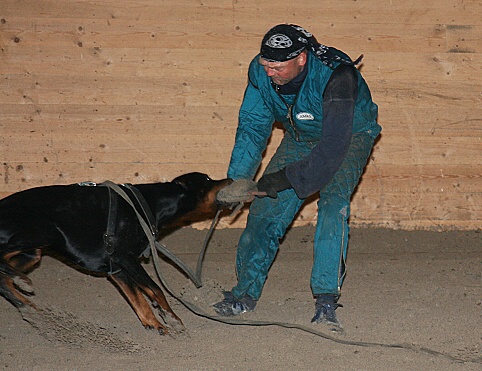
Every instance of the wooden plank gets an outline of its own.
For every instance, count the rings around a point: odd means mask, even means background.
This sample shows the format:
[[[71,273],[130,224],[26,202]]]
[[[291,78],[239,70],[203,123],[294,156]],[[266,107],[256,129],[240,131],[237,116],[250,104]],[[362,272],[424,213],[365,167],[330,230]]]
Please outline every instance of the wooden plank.
[[[210,106],[223,105],[239,106],[246,83],[244,78],[231,79],[218,77],[191,77],[180,80],[149,77],[114,77],[104,76],[90,77],[57,75],[55,76],[5,75],[0,82],[0,88],[3,92],[1,104],[30,104],[39,105],[50,104],[69,105],[73,104],[100,105],[174,105],[181,107],[196,105]],[[408,111],[412,108],[432,107],[463,109],[480,107],[480,86],[482,82],[477,80],[464,82],[446,81],[427,81],[423,84],[417,84],[407,81],[391,81],[382,83],[370,83],[374,100],[382,107],[386,105],[403,105]]]
[[[143,77],[121,78],[100,76],[96,77],[89,77],[62,75],[49,76],[39,75],[35,76],[23,75],[7,76],[0,83],[0,90],[8,91],[2,96],[2,103],[7,104],[84,104],[88,105],[105,104],[135,105],[139,104],[174,105],[181,107],[189,105],[209,105],[214,106],[223,101],[225,96],[234,98],[233,104],[239,105],[238,100],[245,88],[245,81],[232,81],[218,77],[214,78],[192,77],[183,81],[149,77]]]
[[[408,163],[413,164],[437,164],[442,165],[448,162],[452,164],[480,164],[481,152],[480,138],[474,137],[451,137],[444,140],[430,136],[419,136],[410,138],[410,140],[404,140],[398,137],[383,136],[377,146],[377,159],[381,162],[402,165]]]
[[[94,131],[99,134],[111,134],[117,132],[129,133],[134,136],[140,133],[149,133],[160,136],[165,135],[185,134],[200,135],[213,135],[226,133],[226,130],[234,136],[237,123],[238,107],[230,107],[218,106],[214,107],[194,106],[179,107],[175,106],[103,106],[65,105],[60,108],[56,105],[0,105],[0,130],[5,134],[20,136],[31,131],[51,132],[55,130],[66,136],[84,132],[90,132]]]
[[[332,2],[307,2],[301,7],[296,3],[288,3],[274,7],[270,1],[245,0],[238,2],[235,21],[245,30],[247,25],[259,28],[259,33],[271,26],[285,21],[301,25],[316,35],[316,27],[321,23],[327,24],[340,22],[360,25],[373,23],[382,24],[402,23],[407,24],[481,24],[480,16],[482,12],[479,1],[475,0],[461,2],[456,0],[443,1],[433,0],[422,2],[413,1],[400,3],[373,0],[375,1],[354,2],[349,0]]]
[[[77,47],[65,48],[53,48],[45,50],[41,47],[30,47],[26,48],[9,48],[5,53],[0,65],[5,74],[16,76],[24,74],[31,75],[57,75],[62,72],[73,76],[94,77],[123,77],[163,79],[175,78],[179,83],[182,78],[192,78],[203,77],[213,79],[219,78],[222,70],[223,79],[245,81],[249,63],[257,52],[257,48],[247,52],[242,50],[192,49],[164,49],[158,48],[139,51],[135,48],[81,48]],[[443,53],[371,52],[350,47],[346,52],[356,57],[361,53],[365,55],[361,70],[367,81],[379,80],[383,82],[397,80],[406,81],[406,74],[408,70],[414,78],[423,78],[426,82],[441,83],[454,81],[480,83],[482,72],[482,52],[476,53],[449,52]]]
[[[80,48],[86,55],[91,48],[110,49],[108,48],[137,49],[142,47],[145,51],[138,57],[144,57],[152,49],[187,49],[192,50],[201,49],[250,51],[255,55],[264,32],[258,33],[240,33],[230,23],[215,23],[207,32],[204,26],[198,23],[186,22],[183,28],[173,30],[155,20],[133,21],[129,18],[115,19],[104,22],[94,19],[12,17],[5,20],[4,29],[4,37],[12,47],[20,48],[24,54],[27,48],[35,47],[52,50],[59,49],[72,52]],[[316,26],[316,32],[312,31],[322,43],[357,52],[409,52],[463,52],[478,53],[482,52],[480,36],[482,25],[472,24],[453,25],[449,24],[414,24],[410,23],[398,24],[385,24],[371,23],[361,26],[351,22],[322,23]]]
[[[138,132],[134,135],[129,131],[123,131],[120,127],[101,133],[92,126],[90,130],[68,134],[73,130],[55,130],[44,132],[35,132],[31,130],[21,135],[7,132],[3,135],[2,158],[7,161],[17,158],[26,161],[31,158],[36,158],[35,154],[45,156],[54,152],[56,157],[60,156],[66,161],[77,161],[80,155],[85,159],[93,159],[104,162],[123,161],[122,154],[129,153],[137,159],[132,161],[141,161],[152,156],[156,157],[168,151],[170,161],[184,162],[184,158],[196,158],[201,154],[206,159],[217,159],[221,155],[227,156],[235,136],[231,128],[225,128],[223,134],[220,129],[219,134],[185,134],[177,133],[173,134],[145,132]],[[407,163],[413,164],[438,164],[442,165],[448,162],[452,164],[481,164],[481,153],[480,137],[444,137],[429,135],[419,135],[405,139],[384,134],[377,144],[376,157],[380,163],[403,165]],[[14,148],[24,148],[19,154]]]
[[[212,49],[239,49],[240,47],[236,41],[243,41],[248,38],[233,35],[233,28],[231,24],[222,22],[214,22],[208,31],[204,24],[181,19],[178,21],[184,23],[183,27],[174,27],[155,19],[134,20],[130,18],[110,19],[99,21],[99,19],[55,18],[26,17],[22,15],[5,19],[4,27],[5,31],[5,39],[10,41],[10,45],[22,48],[35,46],[40,47],[61,48],[75,50],[75,47],[82,48],[133,48],[189,49],[193,50],[205,48]],[[215,18],[215,13],[209,15]],[[259,40],[255,43],[259,45]]]
[[[195,162],[187,162],[183,164],[154,162],[150,163],[135,163],[127,161],[123,163],[101,163],[79,162],[75,163],[55,162],[42,162],[29,163],[17,162],[4,163],[0,168],[0,193],[4,196],[21,190],[38,186],[57,184],[71,184],[84,181],[102,182],[108,180],[120,183],[142,183],[170,181],[177,176],[193,171],[206,173],[214,179],[221,179],[226,177],[226,168],[214,167],[210,164]]]
[[[191,162],[194,158],[205,163],[217,164],[227,162],[234,139],[232,135],[215,138],[211,135],[196,136],[190,135],[163,135],[155,136],[151,133],[133,136],[129,134],[116,133],[113,139],[113,133],[105,135],[92,131],[88,133],[80,133],[71,136],[57,135],[54,131],[47,136],[36,134],[28,134],[21,138],[14,136],[5,135],[2,151],[2,160],[7,162],[12,161],[33,162],[48,161],[95,163],[136,162],[170,162],[180,163]],[[14,148],[25,148],[20,153]]]
[[[482,135],[482,108],[472,107],[468,104],[466,105],[471,109],[465,109],[461,108],[457,109],[446,107],[428,108],[410,107],[404,104],[392,104],[388,105],[381,105],[379,111],[380,117],[379,121],[384,129],[384,134],[397,136],[417,135],[422,134],[426,135],[445,136],[455,135],[460,136],[478,136]]]
[[[184,78],[202,77],[215,79],[220,77],[219,71],[223,71],[223,78],[227,80],[236,78],[245,82],[250,59],[245,60],[247,53],[239,51],[220,51],[213,49],[199,49],[195,50],[158,48],[139,51],[135,48],[66,48],[60,47],[47,49],[41,47],[25,47],[14,50],[10,49],[0,63],[5,74],[12,75],[52,75],[67,74],[71,76],[94,77],[103,76],[166,79],[176,79],[181,84]],[[251,57],[255,56],[256,52],[254,50]],[[213,58],[214,54],[218,58]]]
[[[127,144],[125,150],[113,143],[89,146],[81,141],[77,144],[73,145],[71,150],[57,148],[54,144],[47,146],[44,152],[33,140],[36,150],[13,156],[4,155],[2,159],[3,163],[13,168],[37,167],[46,164],[69,166],[76,163],[91,169],[108,164],[117,167],[128,164],[133,167],[140,166],[154,166],[165,167],[178,166],[182,168],[194,161],[213,169],[220,168],[226,169],[228,163],[233,142],[224,143],[215,147],[198,149],[196,141],[194,144],[180,143],[173,144],[167,140],[161,139],[155,142],[159,146],[154,148],[144,144],[135,148],[136,142]],[[361,183],[361,188],[383,191],[381,192],[408,194],[412,195],[418,193],[480,193],[480,184],[482,177],[480,170],[480,164],[481,156],[475,157],[475,162],[458,164],[454,161],[431,164],[426,161],[421,164],[414,164],[408,159],[395,164],[385,163],[377,150],[374,156],[375,161],[371,160]],[[272,155],[276,146],[269,146],[262,169],[266,166],[266,162]],[[7,146],[7,152],[12,149]]]
[[[106,0],[101,2],[81,1],[72,1],[68,2],[51,0],[22,1],[12,0],[2,0],[2,17],[6,18],[20,14],[29,18],[88,18],[111,22],[119,18],[128,18],[136,21],[153,20],[170,20],[179,27],[185,21],[202,24],[202,19],[211,16],[216,17],[217,13],[232,9],[232,2],[228,0],[217,1],[211,5],[209,1],[205,3],[168,0],[157,1],[149,0],[121,1]]]
[[[409,194],[411,195],[431,193],[450,194],[454,193],[461,194],[481,193],[482,174],[479,167],[466,164],[459,165],[448,162],[442,166],[438,165],[425,164],[417,165],[397,165],[381,164],[377,161],[371,161],[364,174],[361,183],[362,189],[371,192],[371,190],[378,190],[375,192]]]
[[[382,108],[380,113],[383,113],[383,106],[399,106],[409,112],[415,109],[434,109],[432,108],[459,110],[462,112],[471,112],[472,109],[478,110],[480,106],[479,97],[478,83],[439,82],[437,83],[427,82],[423,84],[415,84],[410,82],[396,81],[382,84],[371,84],[371,90],[374,101]]]
[[[375,1],[355,2],[349,0],[333,2],[307,2],[300,8],[299,4],[283,1],[273,7],[272,1],[244,0],[234,3],[226,0],[209,4],[168,0],[158,1],[105,1],[96,3],[88,2],[59,2],[51,0],[38,0],[33,3],[10,0],[2,0],[2,11],[4,18],[21,14],[27,17],[88,18],[107,20],[113,20],[121,18],[130,18],[136,20],[147,20],[172,19],[178,24],[185,22],[202,24],[201,18],[213,15],[211,19],[231,19],[239,25],[247,23],[261,24],[265,22],[273,25],[289,17],[296,23],[301,20],[314,25],[321,22],[340,19],[356,23],[391,23],[396,21],[415,24],[432,23],[480,23],[480,4],[477,0],[463,1],[451,0],[442,2],[435,0],[420,2],[414,1],[399,3]],[[218,12],[226,16],[220,18]],[[264,22],[255,22],[260,18]],[[214,21],[209,25],[215,27]]]
[[[481,208],[476,206],[482,204],[482,196],[479,192],[468,196],[470,204],[467,204],[467,195],[461,193],[446,195],[428,193],[409,197],[405,194],[384,192],[381,196],[371,192],[366,194],[361,190],[354,197],[352,202],[350,222],[352,226],[382,226],[391,228],[422,229],[445,229],[456,221],[457,225],[468,229],[481,228],[480,216]],[[316,223],[316,199],[302,209],[300,217],[295,224]],[[459,207],[453,205],[467,205]],[[466,222],[459,224],[459,220]]]
[[[433,193],[418,194],[408,197],[399,193],[384,193],[383,198],[384,205],[382,210],[377,209],[371,218],[379,218],[383,215],[384,219],[393,221],[393,223],[400,223],[403,221],[429,221],[433,223],[455,220],[466,220],[481,226],[480,220],[477,219],[481,212],[480,207],[474,205],[481,205],[482,197],[481,193],[475,193],[468,196],[462,193],[455,193],[448,195]],[[360,200],[361,204],[354,203],[354,215],[358,209],[366,214],[367,203]],[[466,205],[456,207],[453,205]],[[467,196],[470,200],[467,204]]]
[[[186,106],[181,108],[173,105],[82,105],[66,104],[61,107],[57,105],[9,104],[0,104],[0,121],[3,125],[3,129],[12,133],[28,131],[34,122],[36,126],[42,123],[50,125],[55,129],[58,125],[66,127],[62,130],[82,131],[95,129],[102,133],[106,130],[112,130],[120,125],[132,133],[140,131],[165,133],[169,134],[189,132],[196,134],[208,133],[215,135],[220,128],[230,127],[234,136],[241,95],[237,105],[229,106],[218,105],[213,107],[197,106]],[[408,133],[416,135],[465,136],[481,136],[482,106],[471,107],[467,110],[468,104],[456,109],[452,107],[418,107],[402,104],[386,104],[382,102],[379,106],[380,123],[383,127],[383,135],[407,137]]]
[[[158,95],[168,91],[177,96],[182,93],[175,90],[194,91],[203,94],[208,85],[221,90],[224,97],[240,96],[244,90],[247,72],[238,66],[230,68],[225,65],[207,67],[206,61],[206,69],[200,68],[200,73],[193,73],[182,69],[174,68],[172,75],[177,71],[181,71],[178,76],[168,76],[169,68],[157,76],[149,73],[128,75],[120,73],[116,74],[93,73],[85,75],[73,73],[66,76],[58,74],[61,68],[56,68],[57,75],[44,74],[41,66],[31,72],[19,74],[5,74],[0,84],[2,91],[14,91],[18,93],[2,97],[2,103],[19,103],[24,91],[30,89],[39,93],[61,95],[67,95],[66,99],[71,103],[76,103],[69,94],[85,91],[113,90],[118,97],[138,94],[146,90],[156,90]],[[406,79],[407,70],[398,68],[397,59],[403,57],[395,53],[388,57],[384,55],[368,56],[367,65],[362,67],[362,72],[371,87],[374,96],[378,95],[389,98],[386,102],[391,103],[391,99],[409,98],[418,104],[424,103],[428,99],[442,99],[444,104],[455,104],[462,100],[470,100],[479,103],[479,88],[482,81],[482,54],[467,55],[457,54],[448,54],[434,61],[432,56],[416,56],[409,72],[416,78],[424,76],[424,84],[416,84]],[[75,91],[70,92],[54,90],[75,86]],[[228,71],[227,75],[219,76],[217,68]],[[124,94],[118,94],[120,85]],[[433,101],[428,101],[428,106],[432,105]],[[143,104],[150,103],[147,99]],[[379,56],[383,60],[376,60]],[[426,74],[430,69],[430,75]],[[23,68],[28,68],[26,64]]]
[[[424,83],[436,85],[440,83],[445,84],[454,81],[480,84],[482,78],[480,72],[482,72],[482,54],[466,53],[394,53],[370,53],[365,53],[364,64],[361,70],[364,76],[367,81],[375,81],[386,82],[400,81],[415,85],[414,81],[423,79]],[[410,74],[411,79],[407,79],[407,73]]]
[[[192,131],[190,125],[183,125],[181,130],[165,131],[171,124],[155,123],[151,126],[139,126],[138,122],[130,120],[117,121],[99,126],[88,123],[77,125],[60,125],[54,129],[45,126],[33,127],[30,120],[13,126],[7,122],[2,128],[3,156],[6,161],[14,157],[28,161],[41,155],[48,158],[54,153],[56,157],[61,155],[64,159],[71,158],[73,162],[77,160],[80,153],[84,159],[95,158],[96,161],[123,161],[122,154],[129,153],[138,158],[160,155],[168,148],[170,160],[182,162],[184,157],[197,157],[200,151],[208,159],[212,157],[216,158],[220,149],[227,158],[234,139],[235,122],[221,127],[216,122],[211,126],[202,126]],[[480,137],[480,128],[469,135],[463,136],[456,132],[444,134],[437,132],[436,136],[432,128],[430,133],[418,133],[414,135],[408,125],[404,132],[391,132],[391,127],[385,127],[381,139],[377,144],[374,156],[380,164],[430,164],[445,165],[448,161],[452,164],[481,164]],[[19,153],[13,149],[27,147]]]
[[[181,164],[150,162],[100,163],[43,162],[28,163],[18,162],[10,162],[3,164],[0,172],[3,185],[9,190],[14,191],[38,185],[59,184],[67,184],[88,179],[99,182],[106,179],[110,179],[120,182],[135,182],[164,181],[189,171],[207,171],[212,177],[221,178],[225,176],[225,171],[213,171],[211,166],[205,163],[199,164],[194,162]],[[449,165],[443,169],[427,166],[421,166],[423,173],[413,173],[413,168],[407,166],[404,173],[399,174],[398,167],[379,167],[375,170],[375,165],[370,163],[355,196],[365,199],[381,199],[374,203],[380,207],[384,207],[384,199],[389,195],[400,197],[408,195],[405,205],[415,199],[423,199],[428,194],[448,199],[452,197],[457,198],[469,195],[481,194],[479,185],[482,175],[475,170],[466,175],[460,175],[460,168]],[[39,172],[42,176],[32,178],[32,174]],[[26,185],[17,188],[17,180]],[[35,183],[31,180],[40,180]],[[84,172],[88,173],[87,177]]]

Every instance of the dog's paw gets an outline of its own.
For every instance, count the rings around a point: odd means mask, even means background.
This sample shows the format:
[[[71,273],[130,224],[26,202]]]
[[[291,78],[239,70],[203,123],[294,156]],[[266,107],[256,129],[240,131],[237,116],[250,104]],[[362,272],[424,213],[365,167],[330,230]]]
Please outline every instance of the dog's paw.
[[[20,290],[24,293],[30,295],[34,295],[35,293],[32,285],[32,281],[27,277],[15,276],[13,280],[14,285]]]

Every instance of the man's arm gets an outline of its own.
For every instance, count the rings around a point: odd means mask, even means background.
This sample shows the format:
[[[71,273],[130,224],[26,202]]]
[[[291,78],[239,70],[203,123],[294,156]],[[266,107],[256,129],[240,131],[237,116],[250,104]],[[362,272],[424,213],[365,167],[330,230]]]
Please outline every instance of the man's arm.
[[[266,147],[268,139],[271,135],[274,118],[271,111],[264,102],[258,89],[250,82],[247,86],[239,114],[239,118],[234,147],[232,153],[228,173],[228,177],[235,179],[252,179],[254,176],[262,160],[262,154]]]
[[[323,118],[321,139],[306,158],[290,164],[286,167],[286,177],[300,198],[305,198],[318,191],[328,184],[344,160],[351,141],[355,104],[357,97],[357,88],[358,78],[356,69],[352,66],[339,65],[332,74],[323,94]]]

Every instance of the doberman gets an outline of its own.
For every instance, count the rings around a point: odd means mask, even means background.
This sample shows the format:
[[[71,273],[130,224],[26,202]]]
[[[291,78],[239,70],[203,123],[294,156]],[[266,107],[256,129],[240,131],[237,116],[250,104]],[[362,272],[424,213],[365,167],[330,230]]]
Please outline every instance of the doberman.
[[[163,292],[144,270],[139,259],[148,246],[148,238],[139,223],[135,209],[126,201],[119,197],[116,202],[115,212],[112,211],[112,191],[107,186],[56,185],[33,188],[18,192],[0,200],[0,294],[20,309],[36,306],[22,294],[33,295],[31,281],[26,274],[38,264],[44,252],[88,274],[107,277],[123,292],[145,328],[157,330],[161,334],[168,334],[170,329],[176,332],[184,330],[181,319],[172,311]],[[219,206],[216,197],[218,191],[231,183],[231,179],[213,180],[202,173],[189,173],[176,178],[171,182],[132,185],[143,196],[158,229],[173,228],[212,217]],[[157,319],[144,295],[157,307],[165,325]]]

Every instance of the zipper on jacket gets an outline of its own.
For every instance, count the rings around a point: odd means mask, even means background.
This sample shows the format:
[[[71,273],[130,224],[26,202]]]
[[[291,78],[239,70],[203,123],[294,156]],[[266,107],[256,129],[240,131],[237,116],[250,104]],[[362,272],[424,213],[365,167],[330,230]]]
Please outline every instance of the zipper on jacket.
[[[294,104],[292,105],[288,104],[279,91],[279,89],[278,85],[274,85],[275,90],[278,95],[282,101],[285,105],[288,111],[286,117],[287,118],[292,129],[294,133],[296,141],[300,141],[300,136],[295,124],[292,113],[292,109]],[[295,101],[296,103],[296,99],[295,97]]]
[[[300,138],[299,133],[295,125],[292,114],[292,109],[293,105],[290,105],[286,104],[288,109],[287,117],[292,128],[294,132],[296,141],[300,141]]]

